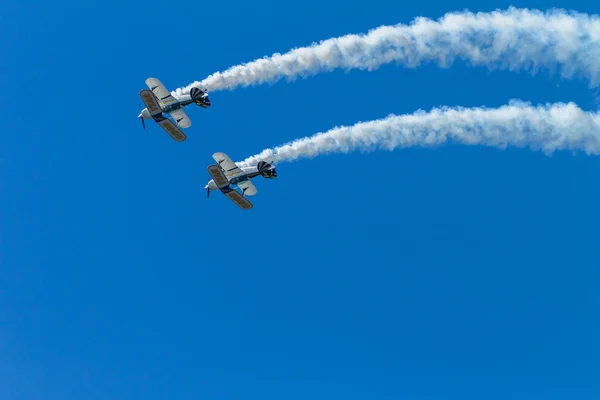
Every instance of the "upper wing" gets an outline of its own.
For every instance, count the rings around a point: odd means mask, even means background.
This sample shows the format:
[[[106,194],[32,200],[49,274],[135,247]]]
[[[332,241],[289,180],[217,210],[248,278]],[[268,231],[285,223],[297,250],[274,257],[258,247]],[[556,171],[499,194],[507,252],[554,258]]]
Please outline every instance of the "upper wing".
[[[171,119],[164,117],[156,122],[175,140],[179,142],[185,141],[187,137],[181,130]]]
[[[257,190],[255,186],[248,180],[249,181],[245,181],[238,184],[238,187],[242,189],[244,195],[248,196],[252,196],[256,194]]]
[[[229,178],[233,176],[237,175],[243,172],[225,153],[219,152],[213,153],[213,157],[224,171],[226,176]]]
[[[224,174],[221,168],[216,164],[212,165],[210,165],[207,169],[208,173],[210,174],[218,188],[223,191],[222,189],[229,186],[229,182],[227,178]]]
[[[253,204],[247,199],[238,192],[238,191],[230,189],[230,191],[226,192],[225,195],[230,199],[237,205],[242,209],[247,210],[253,208]]]
[[[145,82],[147,85],[157,97],[160,103],[166,105],[177,101],[159,80],[155,78],[148,78]]]
[[[187,128],[191,126],[191,121],[185,112],[181,109],[178,109],[171,112],[170,113],[171,116],[176,120],[177,124],[180,128]]]
[[[146,106],[152,117],[158,116],[162,112],[161,108],[156,97],[150,89],[144,89],[139,92],[141,98]]]

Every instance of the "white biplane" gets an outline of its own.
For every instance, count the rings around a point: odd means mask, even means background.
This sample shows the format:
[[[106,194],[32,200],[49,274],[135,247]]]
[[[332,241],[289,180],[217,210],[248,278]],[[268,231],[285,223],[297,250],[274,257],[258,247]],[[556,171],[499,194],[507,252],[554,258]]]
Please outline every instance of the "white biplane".
[[[254,206],[245,196],[256,196],[257,190],[250,180],[260,175],[268,179],[273,179],[277,177],[277,172],[274,166],[264,161],[260,161],[255,167],[240,167],[225,154],[221,152],[217,152],[212,155],[217,164],[210,165],[207,169],[212,178],[205,187],[207,190],[207,197],[210,197],[210,191],[219,189],[223,194],[241,208],[246,210],[250,209]],[[241,193],[231,186],[236,186],[242,190]]]
[[[187,128],[191,126],[191,121],[187,115],[183,110],[183,108],[193,103],[201,107],[206,108],[210,107],[210,102],[207,92],[195,87],[190,90],[190,94],[175,98],[157,78],[148,78],[145,82],[149,89],[141,90],[139,94],[146,107],[142,110],[138,116],[142,120],[142,124],[145,130],[145,120],[153,119],[175,140],[180,142],[185,141],[187,137],[180,128]],[[169,114],[175,121],[175,123],[168,118],[163,114]]]

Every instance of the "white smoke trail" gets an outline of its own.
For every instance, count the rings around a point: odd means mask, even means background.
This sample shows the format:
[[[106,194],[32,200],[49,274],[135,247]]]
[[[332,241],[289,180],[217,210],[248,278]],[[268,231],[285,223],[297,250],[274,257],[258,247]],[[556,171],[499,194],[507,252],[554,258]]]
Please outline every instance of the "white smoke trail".
[[[428,112],[420,110],[413,114],[396,116],[392,115],[383,119],[367,122],[361,122],[349,127],[342,126],[310,137],[306,137],[272,149],[268,149],[239,163],[240,167],[256,165],[260,160],[279,162],[293,161],[304,158],[311,158],[328,153],[346,153],[358,150],[365,152],[377,150],[390,150],[415,146],[428,147],[440,146],[450,140],[467,145],[480,145],[504,148],[508,146],[527,147],[549,154],[557,150],[580,150],[589,155],[600,154],[600,113],[586,112],[573,103],[560,103],[535,106],[513,99],[508,105],[493,109],[453,107],[435,108]]]
[[[545,11],[511,8],[488,13],[455,12],[448,14],[436,21],[421,17],[417,18],[409,25],[383,26],[361,35],[349,35],[330,39],[282,54],[276,54],[215,73],[205,79],[174,91],[174,95],[188,94],[192,86],[200,86],[214,91],[278,81],[283,78],[294,79],[340,68],[348,69],[374,70],[384,64],[395,62],[405,67],[414,68],[426,62],[432,62],[447,68],[457,59],[462,59],[476,66],[486,66],[491,69],[527,70],[535,73],[538,69],[559,70],[562,77],[571,78],[576,75],[589,80],[592,87],[600,84],[600,20],[598,16],[556,9]]]

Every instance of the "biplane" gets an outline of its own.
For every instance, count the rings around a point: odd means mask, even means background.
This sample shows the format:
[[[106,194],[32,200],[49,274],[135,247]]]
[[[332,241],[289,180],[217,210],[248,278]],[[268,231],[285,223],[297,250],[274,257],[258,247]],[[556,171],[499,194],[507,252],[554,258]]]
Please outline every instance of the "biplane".
[[[273,165],[264,161],[260,161],[256,166],[250,167],[240,167],[225,154],[221,152],[213,153],[213,159],[218,163],[209,166],[207,170],[212,178],[205,187],[208,199],[211,190],[219,190],[239,207],[245,210],[251,209],[253,205],[245,196],[255,196],[258,189],[249,181],[258,176],[262,176],[268,179],[273,179],[277,177],[277,171]],[[235,187],[242,189],[241,194]]]
[[[142,110],[138,116],[141,120],[145,130],[145,120],[154,119],[158,124],[162,128],[175,140],[180,142],[185,141],[187,137],[180,128],[189,128],[191,125],[191,121],[183,109],[192,103],[204,108],[209,108],[211,104],[207,92],[195,87],[191,89],[189,94],[176,98],[172,95],[158,79],[154,78],[148,78],[145,82],[149,89],[144,89],[139,92],[140,96],[146,107]],[[176,122],[174,122],[164,114],[170,115]]]

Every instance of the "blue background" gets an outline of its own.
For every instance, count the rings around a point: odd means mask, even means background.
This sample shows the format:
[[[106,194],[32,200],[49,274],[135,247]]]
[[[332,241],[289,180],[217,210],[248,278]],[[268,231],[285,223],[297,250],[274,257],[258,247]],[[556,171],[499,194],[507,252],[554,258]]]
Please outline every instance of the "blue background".
[[[238,161],[267,148],[330,128],[438,106],[500,106],[515,98],[536,103],[573,101],[586,110],[595,110],[597,93],[581,80],[566,81],[546,71],[533,75],[455,65],[448,69],[429,66],[408,70],[390,64],[375,72],[338,71],[300,80],[211,93],[211,109],[189,108],[192,123],[186,143],[177,143],[151,122],[145,132],[136,118],[145,78],[155,76],[171,91],[236,64],[336,36],[459,10],[486,11],[510,6],[539,8],[566,7],[592,14],[600,12],[600,3],[589,1],[418,1],[240,1],[48,2],[5,3],[0,17],[3,126],[0,141],[0,399],[139,399],[597,399],[600,392],[598,210],[600,202],[600,158],[562,152],[551,157],[527,150],[458,146],[330,156],[279,165],[277,181],[258,179],[254,210],[244,213],[216,192],[207,201],[204,189],[212,152],[223,151]],[[382,173],[371,175],[373,164]]]

